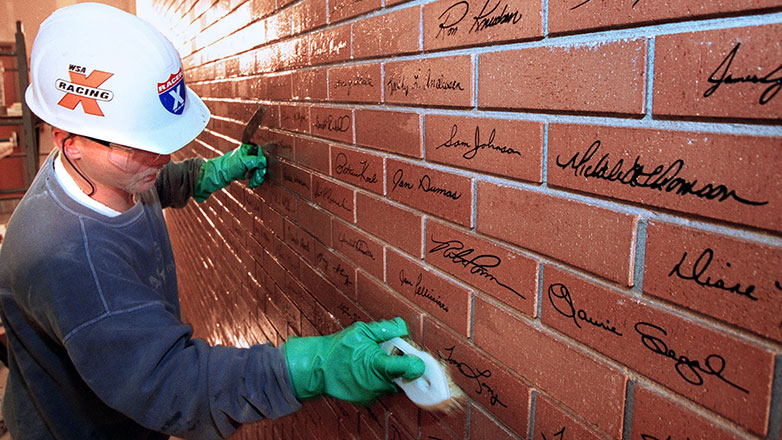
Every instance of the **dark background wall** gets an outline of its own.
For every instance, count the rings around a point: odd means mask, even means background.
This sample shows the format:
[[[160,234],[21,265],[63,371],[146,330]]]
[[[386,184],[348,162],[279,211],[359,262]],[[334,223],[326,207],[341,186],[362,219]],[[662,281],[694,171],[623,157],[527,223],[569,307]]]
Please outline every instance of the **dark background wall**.
[[[148,1],[137,5],[138,13],[156,23],[180,47],[188,82],[214,113],[207,130],[179,156],[215,156],[236,147],[244,124],[260,103],[270,108],[257,142],[270,141],[268,182],[255,191],[235,183],[206,202],[167,213],[177,253],[184,312],[198,335],[214,343],[244,345],[333,332],[357,320],[405,317],[415,338],[453,367],[454,378],[470,396],[467,407],[445,418],[418,411],[401,395],[364,409],[321,398],[290,418],[243,428],[237,438],[486,439],[780,439],[782,380],[782,178],[782,93],[782,18],[779,1],[450,0],[403,2],[373,0]]]

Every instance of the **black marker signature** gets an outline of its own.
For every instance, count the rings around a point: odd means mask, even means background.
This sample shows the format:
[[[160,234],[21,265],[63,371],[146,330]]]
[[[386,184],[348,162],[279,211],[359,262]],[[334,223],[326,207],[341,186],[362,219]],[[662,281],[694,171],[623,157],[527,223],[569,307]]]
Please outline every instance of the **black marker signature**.
[[[466,268],[470,267],[470,274],[477,275],[485,278],[508,290],[519,297],[525,300],[525,297],[514,289],[499,280],[489,272],[489,268],[499,267],[502,262],[501,258],[495,255],[485,254],[478,255],[468,259],[476,250],[472,248],[466,249],[463,242],[456,240],[441,241],[436,239],[432,236],[431,241],[436,244],[428,253],[433,253],[442,251],[444,257],[451,260],[454,264],[458,264]]]
[[[607,331],[619,336],[623,335],[614,326],[610,326],[610,321],[606,320],[604,323],[589,316],[583,308],[576,311],[571,294],[566,286],[560,283],[549,285],[548,292],[548,297],[550,302],[556,311],[567,318],[571,318],[578,328],[582,328],[578,320],[581,320],[589,324]],[[554,300],[564,300],[564,305]]]
[[[438,350],[438,357],[442,360],[451,365],[454,365],[461,374],[469,379],[475,379],[476,385],[475,394],[482,394],[484,388],[489,394],[489,399],[492,406],[498,405],[507,409],[507,406],[499,398],[498,394],[485,382],[481,378],[489,378],[492,376],[492,372],[488,369],[483,370],[475,369],[466,363],[458,361],[452,358],[453,352],[456,346],[452,346],[444,349],[443,351],[447,353],[447,358]]]
[[[691,270],[687,274],[683,273],[681,267],[687,258],[687,252],[684,252],[680,260],[674,267],[668,275],[668,277],[675,275],[680,278],[686,280],[691,280],[703,287],[709,287],[718,289],[733,293],[755,301],[759,299],[752,294],[756,286],[750,285],[744,290],[742,290],[741,284],[737,283],[732,286],[727,286],[724,280],[720,279],[712,280],[711,276],[707,276],[703,279],[705,273],[709,268],[713,260],[714,252],[711,248],[706,248],[701,254],[692,266]],[[730,267],[730,263],[725,264]]]
[[[722,184],[707,183],[698,188],[698,179],[690,181],[677,176],[685,166],[683,159],[678,159],[669,165],[657,165],[653,170],[649,171],[639,161],[641,157],[637,156],[628,170],[624,170],[624,159],[619,159],[612,167],[609,158],[609,153],[602,155],[596,163],[591,163],[601,145],[601,140],[596,140],[582,153],[577,151],[567,162],[561,163],[559,154],[556,159],[557,166],[563,169],[570,168],[574,169],[574,175],[586,178],[594,178],[618,183],[632,187],[647,188],[680,196],[692,195],[699,198],[721,202],[731,199],[742,204],[755,206],[766,205],[768,201],[753,201],[737,195],[735,191]]]
[[[332,188],[326,186],[322,187],[316,183],[314,187],[314,192],[313,196],[315,199],[323,197],[329,202],[334,205],[348,212],[353,212],[352,207],[348,206],[348,201],[344,198],[340,201],[334,197]]]
[[[333,115],[328,115],[326,119],[321,122],[318,116],[313,124],[316,129],[329,131],[336,132],[347,132],[351,127],[351,117],[348,115],[340,116],[335,118]]]
[[[774,79],[770,77],[775,74],[782,71],[782,64],[762,77],[760,77],[756,74],[748,74],[742,77],[734,77],[729,71],[739,49],[741,43],[736,43],[733,48],[706,81],[714,85],[710,87],[704,92],[703,97],[709,97],[723,84],[749,83],[758,84],[771,84],[762,93],[759,99],[759,104],[764,105],[771,101],[782,87],[782,73]]]
[[[399,274],[400,282],[402,286],[408,285],[409,286],[414,287],[414,296],[420,296],[434,303],[441,309],[447,313],[449,310],[448,306],[442,301],[439,295],[435,296],[433,292],[423,284],[422,274],[419,273],[415,285],[406,277],[404,270],[401,270]]]
[[[502,10],[498,11],[502,2],[499,0],[494,5],[490,5],[491,0],[486,0],[478,14],[472,17],[472,23],[467,33],[478,33],[492,27],[507,24],[517,24],[524,16],[517,10],[509,12],[507,2],[502,6]],[[465,18],[469,12],[470,6],[469,2],[465,1],[460,1],[451,5],[442,12],[439,17],[438,31],[434,38],[457,35],[459,29],[459,25]]]
[[[340,243],[343,243],[354,249],[360,253],[368,257],[374,261],[376,259],[373,253],[369,248],[368,244],[365,240],[361,239],[356,239],[346,238],[342,232],[338,238]]]
[[[373,172],[371,177],[366,176],[369,165],[366,160],[363,160],[358,163],[363,166],[360,171],[353,169],[349,163],[347,155],[343,153],[339,153],[335,159],[335,172],[338,174],[346,174],[350,176],[355,177],[369,184],[378,183],[377,174]]]
[[[711,354],[706,357],[704,366],[697,360],[691,360],[685,355],[677,355],[673,349],[669,349],[666,343],[659,337],[651,333],[661,334],[664,336],[668,334],[664,329],[654,324],[645,322],[639,322],[635,324],[635,329],[641,336],[642,343],[652,352],[671,359],[675,362],[675,368],[678,374],[687,382],[696,386],[700,386],[704,384],[703,375],[715,376],[725,383],[749,395],[749,391],[725,378],[722,374],[726,366],[726,362],[724,358],[717,354]],[[652,333],[648,332],[652,329]]]
[[[419,181],[418,188],[424,192],[431,192],[449,198],[453,200],[458,200],[462,196],[461,192],[455,191],[450,190],[446,188],[439,187],[432,185],[430,176],[428,174],[424,174]]]
[[[407,189],[414,189],[413,184],[409,182],[404,180],[404,172],[400,167],[394,174],[392,178],[393,185],[392,192],[398,188]]]
[[[661,440],[661,439],[655,436],[648,434],[644,434],[643,432],[641,435],[642,440]],[[672,439],[671,435],[669,435],[663,440],[672,440]],[[688,437],[687,435],[686,440],[690,440],[690,439],[689,435]]]
[[[510,147],[503,145],[497,145],[493,143],[496,135],[496,129],[492,129],[487,142],[481,142],[480,137],[480,128],[476,126],[475,131],[474,144],[455,139],[458,133],[458,127],[455,123],[451,128],[450,138],[435,149],[444,148],[465,148],[469,149],[461,156],[465,159],[469,160],[474,159],[479,151],[486,149],[497,151],[504,154],[521,156],[520,152]]]

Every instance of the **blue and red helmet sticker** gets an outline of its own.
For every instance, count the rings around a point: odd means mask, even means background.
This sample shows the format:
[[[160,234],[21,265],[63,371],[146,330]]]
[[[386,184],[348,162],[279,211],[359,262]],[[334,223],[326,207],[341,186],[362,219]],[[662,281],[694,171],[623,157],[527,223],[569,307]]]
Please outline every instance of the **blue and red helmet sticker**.
[[[166,110],[177,115],[182,114],[185,106],[186,96],[186,92],[182,68],[178,72],[170,75],[170,77],[164,83],[158,83],[158,94],[160,101]]]

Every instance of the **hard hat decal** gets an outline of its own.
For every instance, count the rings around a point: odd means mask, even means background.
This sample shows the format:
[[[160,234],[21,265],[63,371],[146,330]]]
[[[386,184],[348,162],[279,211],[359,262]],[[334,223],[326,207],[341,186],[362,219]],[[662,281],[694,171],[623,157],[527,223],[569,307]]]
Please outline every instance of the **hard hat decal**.
[[[109,90],[97,88],[114,75],[111,73],[95,70],[87,76],[85,74],[86,68],[74,65],[69,65],[69,72],[70,82],[60,78],[55,81],[55,85],[57,89],[66,93],[57,104],[73,111],[80,102],[85,113],[97,116],[104,116],[97,102],[98,100],[106,102],[113,100],[113,93]]]
[[[177,115],[182,114],[185,105],[186,95],[183,73],[181,67],[178,72],[170,75],[170,77],[164,83],[158,83],[158,93],[160,101],[166,110]]]

